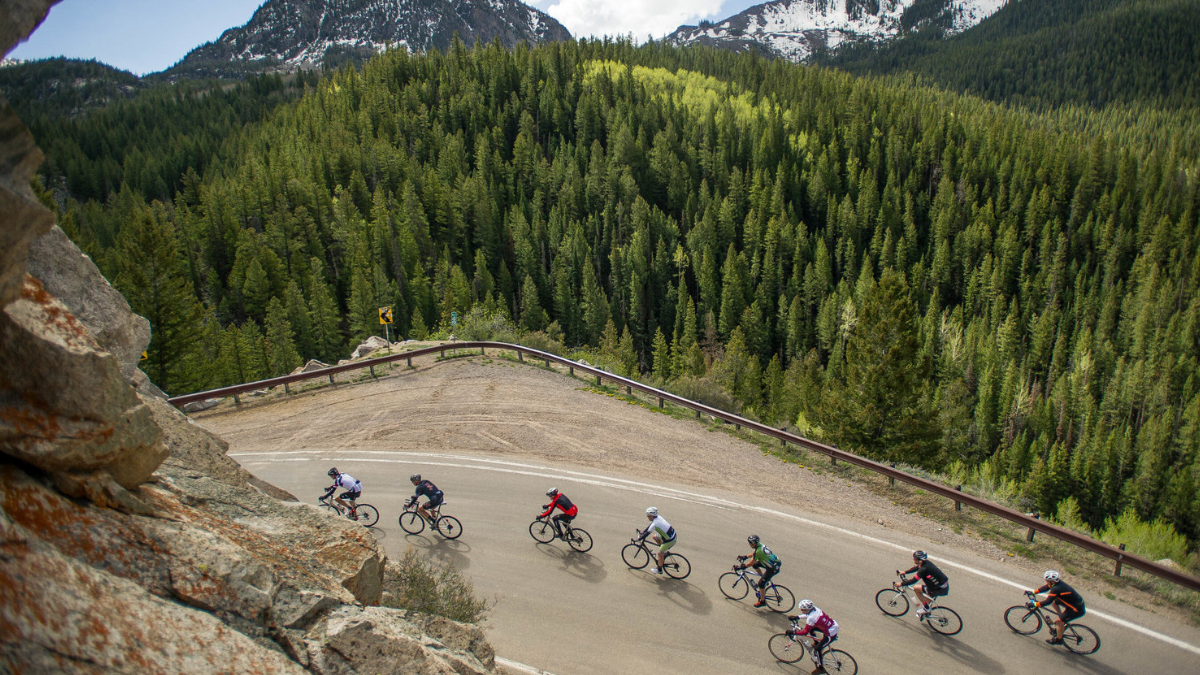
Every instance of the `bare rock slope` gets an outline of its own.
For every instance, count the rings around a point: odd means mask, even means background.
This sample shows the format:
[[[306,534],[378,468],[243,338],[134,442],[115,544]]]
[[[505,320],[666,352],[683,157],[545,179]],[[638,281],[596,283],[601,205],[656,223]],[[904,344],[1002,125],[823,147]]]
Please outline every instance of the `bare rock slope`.
[[[54,216],[37,202],[27,186],[42,157],[26,129],[0,97],[0,354],[0,568],[0,672],[112,673],[494,673],[494,656],[478,628],[380,607],[387,556],[368,530],[325,514],[247,472],[225,454],[228,445],[175,411],[149,386],[135,392],[137,356],[149,338],[148,328],[59,230],[50,231]],[[52,1],[0,3],[0,26],[21,28],[20,32],[0,31],[4,53],[41,21]]]

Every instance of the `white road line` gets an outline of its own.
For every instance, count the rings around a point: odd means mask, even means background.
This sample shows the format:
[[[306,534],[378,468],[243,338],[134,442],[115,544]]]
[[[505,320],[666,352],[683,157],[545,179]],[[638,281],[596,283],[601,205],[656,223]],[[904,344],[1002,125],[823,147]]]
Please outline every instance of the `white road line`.
[[[647,493],[657,496],[726,510],[739,509],[765,514],[833,531],[879,545],[907,552],[912,551],[909,547],[825,523],[767,508],[744,504],[696,493],[640,482],[580,472],[496,459],[429,453],[342,449],[338,450],[308,450],[272,452],[228,453],[232,457],[254,458],[259,457],[286,458],[281,461],[299,462],[323,459],[349,462],[411,463],[416,460],[423,464],[480,470],[568,480],[590,485]],[[1101,611],[1088,610],[1087,616],[1096,617],[1161,641],[1200,656],[1200,647]],[[965,564],[939,557],[939,563],[1021,590],[1029,589],[1028,585],[1015,582]],[[432,461],[447,458],[493,466],[480,466],[456,462]],[[352,453],[365,455],[361,457],[347,457],[343,454],[334,457],[331,453]],[[380,456],[414,458],[409,460],[389,459]],[[544,672],[532,669],[523,672],[539,674]],[[272,463],[261,459],[250,463]]]
[[[514,670],[532,675],[554,675],[553,673],[497,656],[495,658],[496,664],[510,670]]]

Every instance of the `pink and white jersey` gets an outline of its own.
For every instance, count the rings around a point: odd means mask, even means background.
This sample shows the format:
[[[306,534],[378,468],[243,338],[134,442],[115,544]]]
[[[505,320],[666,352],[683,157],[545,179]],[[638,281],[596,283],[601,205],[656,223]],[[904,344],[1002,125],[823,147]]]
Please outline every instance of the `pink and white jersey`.
[[[814,607],[812,611],[807,614],[805,618],[806,625],[800,634],[806,634],[815,629],[830,637],[837,635],[839,627],[837,622],[818,608]]]

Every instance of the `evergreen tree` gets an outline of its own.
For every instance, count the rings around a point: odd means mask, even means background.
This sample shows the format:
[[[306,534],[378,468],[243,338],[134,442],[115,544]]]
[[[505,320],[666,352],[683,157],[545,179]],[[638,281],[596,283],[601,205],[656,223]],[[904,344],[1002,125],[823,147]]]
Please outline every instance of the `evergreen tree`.
[[[272,298],[267,306],[266,331],[267,357],[269,376],[273,377],[288,374],[302,363],[294,343],[292,327],[288,317],[288,312],[278,298]]]

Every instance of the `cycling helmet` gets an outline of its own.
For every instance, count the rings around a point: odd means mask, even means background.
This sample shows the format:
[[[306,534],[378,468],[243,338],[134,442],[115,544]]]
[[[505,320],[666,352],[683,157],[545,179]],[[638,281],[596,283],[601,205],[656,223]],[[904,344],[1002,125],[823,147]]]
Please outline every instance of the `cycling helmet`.
[[[757,546],[760,542],[760,538],[757,534],[753,534],[748,536],[747,540],[749,544],[753,546]]]
[[[335,467],[328,470],[327,475],[331,476],[332,477],[338,475],[339,473],[338,469]]]
[[[415,483],[421,481],[421,475],[419,474],[414,474],[410,476],[410,481]]]
[[[922,550],[918,550],[913,552],[913,558],[916,560],[928,560],[928,554]]]
[[[654,506],[647,508],[645,512],[647,516],[654,517],[658,517],[658,509]]]
[[[551,497],[557,495],[559,491],[556,487],[552,487],[546,492],[546,496]]]
[[[1062,579],[1058,571],[1052,570],[1047,570],[1043,575],[1045,580],[1052,583],[1057,583]]]
[[[811,600],[807,599],[803,599],[798,603],[797,607],[802,613],[806,613],[811,612],[815,608],[814,604]]]

